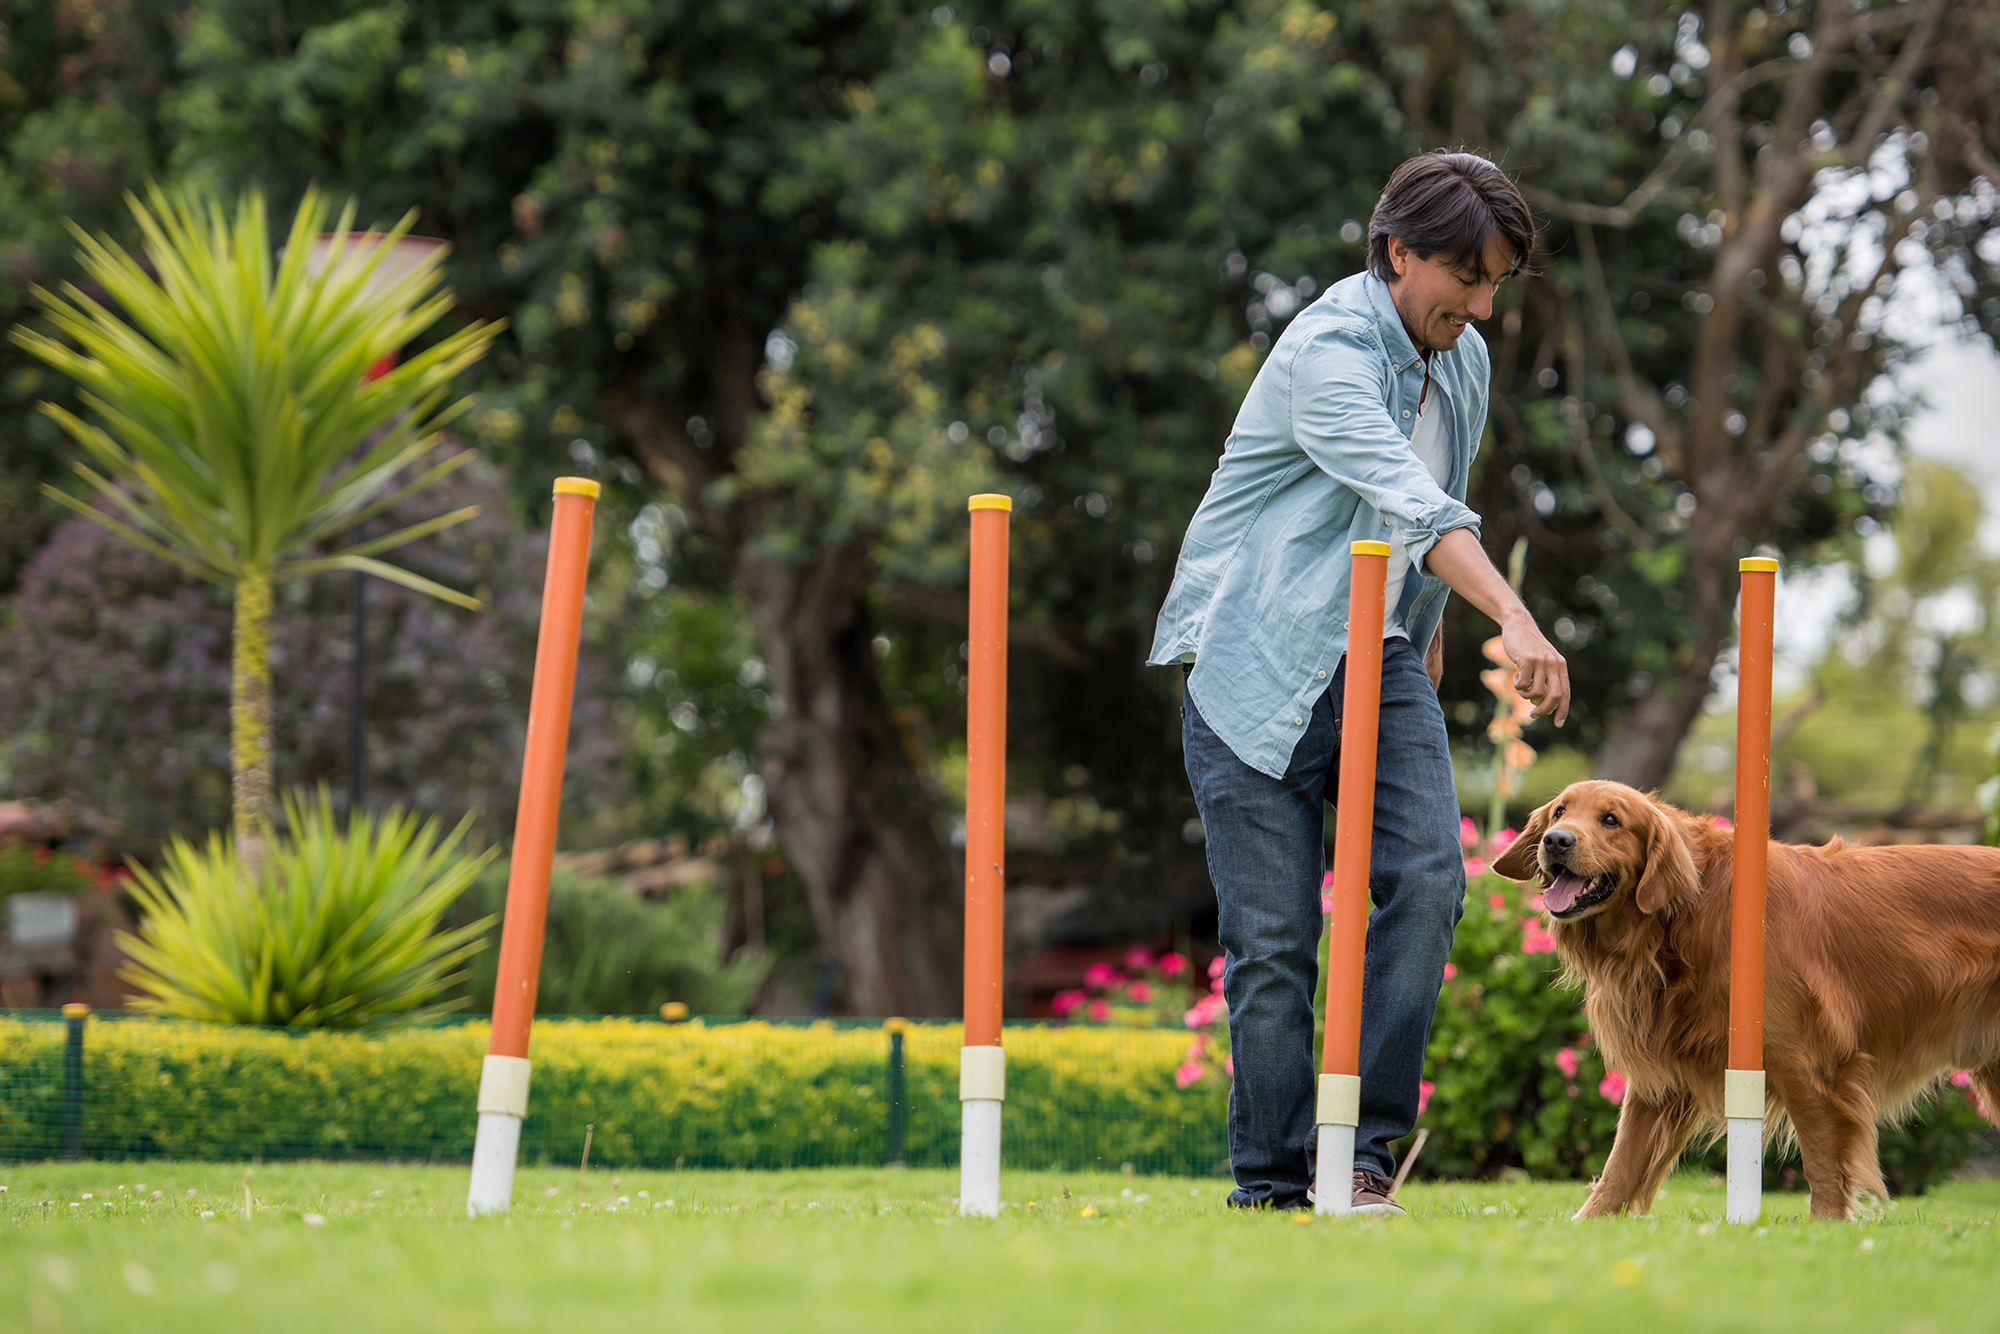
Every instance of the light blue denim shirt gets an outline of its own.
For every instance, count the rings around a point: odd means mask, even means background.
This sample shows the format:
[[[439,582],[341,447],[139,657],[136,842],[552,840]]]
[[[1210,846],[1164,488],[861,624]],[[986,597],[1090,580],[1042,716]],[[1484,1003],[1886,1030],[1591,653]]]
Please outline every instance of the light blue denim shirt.
[[[1488,406],[1490,360],[1481,336],[1469,326],[1454,349],[1433,356],[1431,392],[1445,395],[1452,449],[1449,477],[1442,489],[1409,447],[1426,371],[1382,280],[1367,270],[1338,282],[1290,323],[1259,370],[1242,405],[1206,494],[1190,523],[1148,660],[1158,666],[1194,659],[1188,689],[1209,726],[1248,766],[1281,778],[1313,708],[1345,651],[1352,541],[1400,535],[1417,565],[1446,531],[1478,528],[1479,517],[1464,503],[1471,463],[1482,435]],[[1449,589],[1427,573],[1407,579],[1400,602],[1411,642],[1423,651],[1436,630]]]

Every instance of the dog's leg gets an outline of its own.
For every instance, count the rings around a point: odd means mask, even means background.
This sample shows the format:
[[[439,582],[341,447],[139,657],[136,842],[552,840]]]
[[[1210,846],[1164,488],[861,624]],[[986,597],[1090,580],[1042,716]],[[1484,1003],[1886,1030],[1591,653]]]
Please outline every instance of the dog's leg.
[[[1781,1099],[1797,1133],[1803,1168],[1810,1190],[1812,1218],[1852,1221],[1859,1194],[1867,1192],[1886,1202],[1889,1195],[1880,1172],[1874,1099],[1868,1083],[1873,1060],[1858,1052],[1835,1071],[1792,1068],[1772,1072]]]
[[[1578,1220],[1628,1211],[1636,1215],[1647,1213],[1662,1183],[1677,1162],[1698,1121],[1698,1114],[1689,1100],[1678,1097],[1662,1103],[1646,1101],[1630,1093],[1622,1105],[1612,1150],[1584,1205],[1572,1216]]]

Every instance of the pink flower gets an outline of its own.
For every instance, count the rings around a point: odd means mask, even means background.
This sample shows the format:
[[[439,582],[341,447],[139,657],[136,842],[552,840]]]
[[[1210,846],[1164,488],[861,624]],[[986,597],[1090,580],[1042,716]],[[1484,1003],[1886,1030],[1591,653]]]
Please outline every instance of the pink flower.
[[[1545,910],[1544,897],[1540,894],[1535,894],[1528,901],[1528,906],[1537,913]]]
[[[1711,818],[1713,826],[1725,831],[1733,831],[1734,826],[1731,820],[1721,816],[1715,816]]]
[[[1219,995],[1223,992],[1225,983],[1223,978],[1217,977],[1210,983],[1210,989],[1212,994]]]
[[[1156,957],[1151,952],[1143,947],[1135,947],[1127,951],[1122,964],[1128,971],[1137,972],[1153,966]]]
[[[1178,1088],[1185,1089],[1205,1077],[1206,1069],[1199,1061],[1189,1060],[1178,1067],[1175,1072],[1175,1081]]]
[[[1223,1066],[1226,1074],[1232,1078],[1234,1073],[1233,1066],[1233,1055],[1224,1058]]]
[[[1579,1057],[1574,1048],[1566,1047],[1556,1053],[1554,1060],[1566,1079],[1572,1080],[1576,1077],[1579,1067]]]
[[[1627,1090],[1627,1080],[1620,1071],[1614,1070],[1608,1072],[1599,1085],[1599,1094],[1614,1105],[1621,1104]]]
[[[1504,895],[1498,892],[1489,895],[1488,903],[1496,911],[1505,911],[1508,904]]]
[[[1419,1117],[1423,1115],[1430,1099],[1435,1090],[1434,1082],[1427,1080],[1420,1080],[1419,1087]]]
[[[1087,1001],[1087,994],[1081,989],[1072,989],[1057,993],[1050,1004],[1054,1015],[1059,1018],[1066,1017]]]
[[[1461,816],[1461,839],[1462,847],[1469,849],[1475,848],[1479,842],[1477,827],[1469,817]]]
[[[1183,1016],[1185,1025],[1192,1030],[1204,1028],[1221,1014],[1226,1013],[1227,1007],[1223,997],[1218,994],[1212,994],[1199,999]]]
[[[1962,1089],[1970,1087],[1972,1077],[1968,1071],[1959,1070],[1951,1073],[1950,1082],[1955,1086]]]
[[[1457,969],[1453,963],[1447,962],[1444,966],[1443,976],[1446,981],[1452,980],[1457,974]]]
[[[1334,909],[1334,901],[1331,896],[1322,896],[1321,901],[1322,911],[1323,915],[1330,915]]]
[[[1486,873],[1488,869],[1487,862],[1476,856],[1464,859],[1464,871],[1468,879],[1476,878]]]
[[[1133,1002],[1139,1004],[1148,1003],[1153,997],[1153,992],[1149,985],[1142,981],[1134,981],[1127,989],[1127,997]]]
[[[1168,977],[1178,977],[1190,970],[1190,962],[1187,957],[1176,952],[1170,952],[1159,959],[1158,966],[1161,973]]]
[[[1508,849],[1518,836],[1517,832],[1511,828],[1504,828],[1493,835],[1487,842],[1487,851],[1490,856],[1496,856]]]
[[[1322,882],[1322,891],[1331,888],[1335,880],[1335,876],[1333,871],[1330,869],[1325,872]]]
[[[1208,968],[1208,976],[1213,980],[1220,980],[1223,976],[1225,968],[1225,958],[1217,955],[1211,962]]]
[[[1579,1096],[1579,1089],[1577,1085],[1573,1083],[1566,1084],[1566,1093],[1567,1097],[1574,1099]]]
[[[1099,1022],[1107,1021],[1111,1016],[1111,1008],[1106,1001],[1100,999],[1091,1002],[1086,1010],[1088,1017],[1093,1020]]]
[[[1083,979],[1086,986],[1093,989],[1105,989],[1117,985],[1125,979],[1107,963],[1099,962],[1091,965],[1085,972]]]
[[[1521,944],[1521,949],[1524,954],[1553,953],[1555,948],[1551,934],[1538,926],[1532,930],[1524,933]]]
[[[1186,1051],[1184,1059],[1188,1061],[1196,1061],[1200,1059],[1206,1045],[1206,1036],[1200,1037],[1190,1044]]]

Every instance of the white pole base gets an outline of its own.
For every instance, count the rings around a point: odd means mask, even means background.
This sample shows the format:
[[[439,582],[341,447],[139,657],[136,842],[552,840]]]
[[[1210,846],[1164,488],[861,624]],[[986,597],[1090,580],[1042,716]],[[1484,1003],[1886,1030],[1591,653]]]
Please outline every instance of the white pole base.
[[[969,1098],[961,1101],[962,1115],[960,1211],[965,1217],[997,1217],[1000,1210],[1001,1123],[1003,1103],[998,1100]]]
[[[1761,1118],[1731,1118],[1727,1122],[1726,1223],[1747,1224],[1756,1222],[1761,1212],[1761,1183],[1764,1122]]]
[[[1315,1213],[1319,1215],[1346,1216],[1352,1212],[1355,1129],[1352,1125],[1321,1124],[1317,1127],[1318,1135],[1315,1170]]]
[[[522,1118],[502,1112],[481,1112],[478,1118],[468,1200],[468,1217],[508,1211],[511,1204],[511,1191],[516,1167]]]

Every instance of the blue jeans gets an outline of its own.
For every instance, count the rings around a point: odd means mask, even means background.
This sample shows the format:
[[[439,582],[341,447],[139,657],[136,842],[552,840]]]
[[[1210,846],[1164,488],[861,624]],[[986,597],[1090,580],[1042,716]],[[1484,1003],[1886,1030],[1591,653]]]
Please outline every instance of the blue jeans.
[[[1191,698],[1183,701],[1183,741],[1186,766],[1205,831],[1208,864],[1218,899],[1234,1072],[1228,1115],[1235,1206],[1302,1207],[1314,1173],[1317,1057],[1312,1040],[1325,854],[1323,802],[1336,801],[1345,659],[1315,705],[1283,779],[1272,779],[1242,762],[1203,720]],[[1361,1096],[1354,1165],[1390,1175],[1396,1164],[1388,1146],[1415,1126],[1427,1040],[1465,891],[1458,808],[1444,717],[1419,652],[1405,639],[1385,641],[1369,890],[1373,906],[1366,936],[1360,1054]]]

